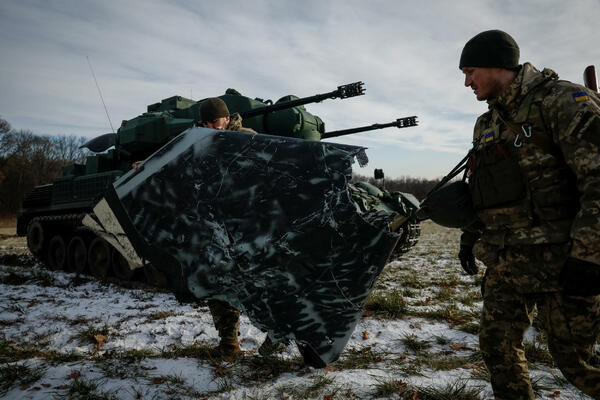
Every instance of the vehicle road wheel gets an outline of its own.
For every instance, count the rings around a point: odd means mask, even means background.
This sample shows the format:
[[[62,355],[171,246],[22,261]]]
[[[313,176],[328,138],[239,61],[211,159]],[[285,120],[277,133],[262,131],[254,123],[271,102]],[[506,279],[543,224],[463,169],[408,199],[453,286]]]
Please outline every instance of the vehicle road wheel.
[[[66,261],[66,248],[64,238],[60,235],[54,235],[51,239],[48,245],[48,249],[47,262],[49,268],[53,270],[58,270],[64,268]]]
[[[105,279],[111,267],[111,248],[105,240],[97,236],[91,243],[88,250],[88,263],[91,275],[99,279]]]
[[[130,268],[129,264],[123,256],[117,250],[113,248],[112,251],[112,264],[113,272],[116,277],[121,280],[131,280],[136,271]]]
[[[67,270],[70,272],[79,273],[77,274],[83,273],[87,264],[87,248],[85,240],[80,236],[74,236],[70,241],[67,248]]]
[[[32,254],[38,256],[41,254],[45,244],[45,232],[42,225],[39,221],[33,221],[28,224],[27,230],[27,243],[28,247]]]

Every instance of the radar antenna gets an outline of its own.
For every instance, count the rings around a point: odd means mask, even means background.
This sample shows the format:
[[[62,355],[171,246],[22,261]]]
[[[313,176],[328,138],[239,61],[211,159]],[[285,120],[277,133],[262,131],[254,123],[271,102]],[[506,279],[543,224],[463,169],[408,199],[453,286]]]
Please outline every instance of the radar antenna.
[[[105,103],[98,83],[94,72],[90,61],[88,56],[86,56],[87,61],[92,74],[94,80],[98,91],[108,119],[112,132],[113,133],[115,132],[107,110],[106,104]]]

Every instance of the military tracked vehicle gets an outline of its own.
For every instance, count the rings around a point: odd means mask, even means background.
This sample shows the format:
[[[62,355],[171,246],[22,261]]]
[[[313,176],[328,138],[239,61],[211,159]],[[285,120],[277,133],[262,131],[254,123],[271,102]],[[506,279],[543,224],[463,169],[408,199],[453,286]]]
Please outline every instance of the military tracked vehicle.
[[[50,184],[38,186],[24,200],[17,225],[17,235],[26,236],[29,249],[49,269],[64,269],[71,272],[88,273],[100,278],[113,276],[120,280],[146,279],[150,284],[161,285],[162,275],[150,265],[133,271],[123,256],[107,242],[83,225],[82,221],[114,181],[132,169],[133,163],[143,160],[190,127],[201,126],[200,107],[202,100],[196,101],[179,96],[174,96],[147,106],[147,112],[135,118],[123,121],[117,132],[103,135],[91,140],[83,145],[96,154],[88,156],[85,165],[75,164],[64,167],[62,177]],[[306,111],[303,105],[328,99],[355,97],[364,93],[362,82],[340,86],[334,91],[303,98],[285,96],[275,102],[245,96],[230,88],[220,98],[225,101],[231,113],[239,113],[243,119],[243,125],[260,133],[310,140],[316,140],[394,126],[399,128],[416,126],[416,117],[406,117],[387,124],[377,124],[340,131],[326,132],[322,119]],[[359,211],[374,209],[397,214],[390,229],[399,232],[402,228],[403,236],[395,251],[397,256],[415,244],[419,233],[418,223],[413,214],[419,203],[409,194],[391,193],[366,183],[354,184],[351,194]]]

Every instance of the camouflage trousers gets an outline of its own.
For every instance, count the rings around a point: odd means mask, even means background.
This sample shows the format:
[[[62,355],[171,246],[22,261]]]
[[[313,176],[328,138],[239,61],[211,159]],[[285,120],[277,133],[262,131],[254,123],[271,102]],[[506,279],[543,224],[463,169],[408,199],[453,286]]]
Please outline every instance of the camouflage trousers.
[[[538,245],[520,248],[516,257],[506,257],[506,251],[501,251],[497,254],[496,263],[489,263],[483,286],[483,309],[481,321],[480,346],[484,360],[491,374],[491,381],[495,398],[504,400],[535,399],[529,376],[523,341],[526,330],[532,325],[536,306],[538,319],[547,337],[549,350],[556,364],[566,378],[583,392],[596,399],[600,399],[600,367],[596,363],[595,344],[600,332],[600,296],[581,297],[564,295],[559,291],[540,293],[525,293],[519,283],[520,276],[515,277],[515,271],[519,270],[518,265],[514,265],[515,260],[528,263],[523,270],[532,270],[537,263],[539,268],[556,269],[554,263],[563,263],[567,255],[565,246],[551,245]],[[548,247],[553,247],[551,253],[565,251],[564,257],[550,259],[542,254],[549,254]],[[514,256],[515,250],[511,249]]]
[[[232,345],[237,346],[238,340],[238,333],[240,312],[236,309],[232,307],[226,302],[214,299],[210,299],[207,303],[213,319],[213,322],[219,334],[221,344]]]

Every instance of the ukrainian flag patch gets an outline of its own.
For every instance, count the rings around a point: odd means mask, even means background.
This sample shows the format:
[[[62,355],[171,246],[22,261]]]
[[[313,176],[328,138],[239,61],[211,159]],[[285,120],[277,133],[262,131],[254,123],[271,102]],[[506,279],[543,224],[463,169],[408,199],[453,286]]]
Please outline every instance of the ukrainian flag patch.
[[[484,139],[485,143],[486,143],[490,142],[494,140],[494,132],[492,131],[489,132],[484,134]]]
[[[581,92],[573,93],[572,95],[573,99],[577,102],[585,101],[589,100],[589,96],[587,92],[583,91]]]

